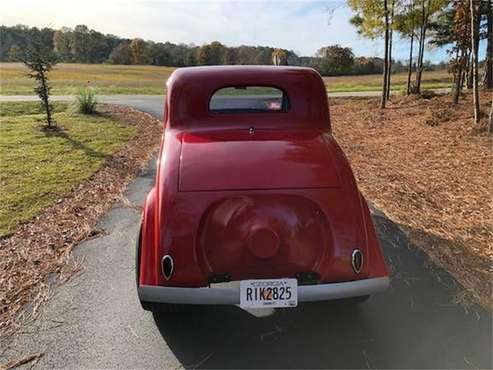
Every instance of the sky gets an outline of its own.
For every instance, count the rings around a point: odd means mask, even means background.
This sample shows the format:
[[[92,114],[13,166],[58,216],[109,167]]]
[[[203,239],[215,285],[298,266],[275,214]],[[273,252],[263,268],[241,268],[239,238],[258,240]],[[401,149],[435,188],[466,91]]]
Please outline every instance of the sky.
[[[4,25],[26,24],[30,26],[59,28],[63,26],[73,27],[78,24],[84,24],[103,33],[109,33],[128,38],[138,37],[159,42],[169,41],[175,43],[192,43],[199,45],[217,40],[228,46],[257,45],[279,47],[295,51],[300,56],[311,56],[322,46],[337,44],[352,48],[355,56],[383,56],[383,40],[373,41],[360,37],[350,23],[351,11],[344,0],[240,0],[233,1],[219,0],[79,0],[0,0],[0,22]],[[402,60],[407,59],[408,47],[407,41],[396,39],[394,43],[394,58]],[[436,62],[446,58],[445,50],[427,50],[425,58]]]

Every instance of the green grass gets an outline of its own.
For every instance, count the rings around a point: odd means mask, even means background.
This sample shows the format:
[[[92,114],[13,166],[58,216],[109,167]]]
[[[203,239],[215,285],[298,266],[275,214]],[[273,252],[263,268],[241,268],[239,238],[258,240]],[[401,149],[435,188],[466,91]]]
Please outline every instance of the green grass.
[[[323,78],[327,88],[328,92],[346,92],[369,91],[379,91],[382,87],[382,75],[360,75],[358,76],[343,76],[325,77]],[[451,87],[451,76],[445,71],[438,71],[426,72],[423,72],[423,79],[421,85],[423,89],[434,89]],[[407,82],[407,73],[391,74],[391,90],[401,90],[406,88]]]
[[[76,94],[77,90],[88,85],[95,87],[99,94],[156,94],[160,95],[165,93],[165,82],[174,69],[173,67],[148,66],[130,66],[101,64],[97,65],[91,64],[57,64],[49,74],[53,88],[52,93],[56,95],[69,95]],[[34,81],[26,76],[27,70],[21,63],[0,63],[0,95],[33,95]],[[328,92],[377,91],[381,89],[382,79],[381,75],[347,76],[324,77]],[[428,72],[424,71],[423,75],[422,88],[427,89],[450,87],[451,83],[450,75],[445,71],[438,71]],[[392,74],[392,90],[399,90],[405,88],[407,77],[407,73]]]
[[[124,146],[126,142],[136,134],[136,129],[109,118],[97,115],[84,115],[68,113],[66,104],[56,104],[54,118],[63,130],[56,132],[48,132],[43,130],[39,122],[43,116],[37,113],[38,103],[22,103],[0,103],[1,118],[0,135],[0,236],[12,232],[19,223],[30,220],[46,207],[50,206],[58,199],[68,193],[82,181],[96,172],[110,155]]]
[[[20,102],[6,103],[0,102],[0,117],[8,117],[26,115],[34,115],[43,113],[40,103],[26,102]],[[68,103],[64,102],[53,102],[54,113],[65,112],[68,107]]]

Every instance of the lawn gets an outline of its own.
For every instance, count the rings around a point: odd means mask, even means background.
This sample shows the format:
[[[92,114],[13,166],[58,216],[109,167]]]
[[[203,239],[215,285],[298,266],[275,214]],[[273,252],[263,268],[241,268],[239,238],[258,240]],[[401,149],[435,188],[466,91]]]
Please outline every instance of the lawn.
[[[42,129],[38,103],[23,103],[0,103],[0,231],[0,236],[11,233],[19,223],[30,220],[44,208],[51,205],[97,171],[111,154],[120,149],[136,134],[136,128],[100,115],[84,115],[71,113],[66,104],[58,102],[55,106],[55,119],[61,130],[53,132],[48,132]]]
[[[53,88],[53,94],[58,95],[73,94],[78,88],[90,85],[97,88],[98,94],[163,94],[165,90],[165,82],[174,69],[173,67],[147,66],[131,66],[98,64],[57,64],[50,75]],[[0,95],[33,95],[33,80],[26,76],[27,69],[21,63],[0,63]],[[378,91],[381,87],[382,75],[364,75],[360,76],[349,76],[323,77],[329,92]],[[450,75],[445,71],[435,71],[433,72],[424,72],[422,87],[428,89],[450,87]],[[407,73],[392,74],[392,90],[404,89],[407,79]]]

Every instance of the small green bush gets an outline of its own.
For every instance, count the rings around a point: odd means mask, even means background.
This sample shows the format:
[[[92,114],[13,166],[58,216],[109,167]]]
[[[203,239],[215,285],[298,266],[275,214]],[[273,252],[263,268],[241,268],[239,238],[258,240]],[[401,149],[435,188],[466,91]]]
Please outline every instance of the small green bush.
[[[96,111],[97,100],[95,92],[92,87],[85,87],[87,88],[82,88],[78,90],[76,97],[75,104],[75,110],[80,113],[85,114],[94,114]]]

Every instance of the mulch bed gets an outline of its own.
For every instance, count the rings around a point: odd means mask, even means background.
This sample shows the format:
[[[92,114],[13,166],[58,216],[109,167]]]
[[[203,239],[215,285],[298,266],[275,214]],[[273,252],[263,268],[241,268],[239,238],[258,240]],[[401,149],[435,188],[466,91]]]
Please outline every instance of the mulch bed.
[[[98,108],[100,113],[116,118],[125,123],[136,126],[138,130],[137,135],[129,141],[125,147],[113,155],[98,172],[82,183],[68,195],[58,200],[56,204],[45,210],[30,222],[22,225],[11,235],[0,239],[0,344],[22,324],[36,316],[42,303],[49,299],[52,286],[67,280],[81,269],[80,263],[71,256],[72,248],[85,239],[97,234],[95,227],[99,219],[121,195],[126,185],[148,162],[152,154],[156,151],[161,137],[162,123],[149,115],[126,107],[104,105]]]
[[[378,99],[342,100],[331,100],[331,114],[334,133],[350,160],[359,184],[366,197],[393,220],[401,225],[414,243],[425,251],[435,263],[449,271],[463,287],[456,298],[464,303],[479,303],[488,308],[493,309],[492,287],[493,275],[493,164],[492,137],[473,128],[471,94],[466,94],[458,106],[452,105],[450,96],[435,97],[429,100],[413,97],[394,97],[386,110],[379,110]],[[492,93],[488,92],[481,95],[484,124],[491,105]]]

